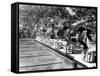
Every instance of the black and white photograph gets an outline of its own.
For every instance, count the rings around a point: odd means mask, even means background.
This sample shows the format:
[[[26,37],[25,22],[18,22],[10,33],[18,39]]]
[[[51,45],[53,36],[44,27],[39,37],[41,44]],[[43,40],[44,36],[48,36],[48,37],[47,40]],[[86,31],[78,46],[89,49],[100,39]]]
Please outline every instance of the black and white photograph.
[[[18,36],[19,45],[18,43],[19,50],[18,53],[18,66],[19,72],[38,71],[46,71],[65,70],[71,70],[84,69],[88,69],[97,68],[97,8],[95,7],[80,6],[66,5],[61,5],[43,4],[19,4],[18,9],[18,23],[19,21],[18,28],[18,32],[17,30]]]

